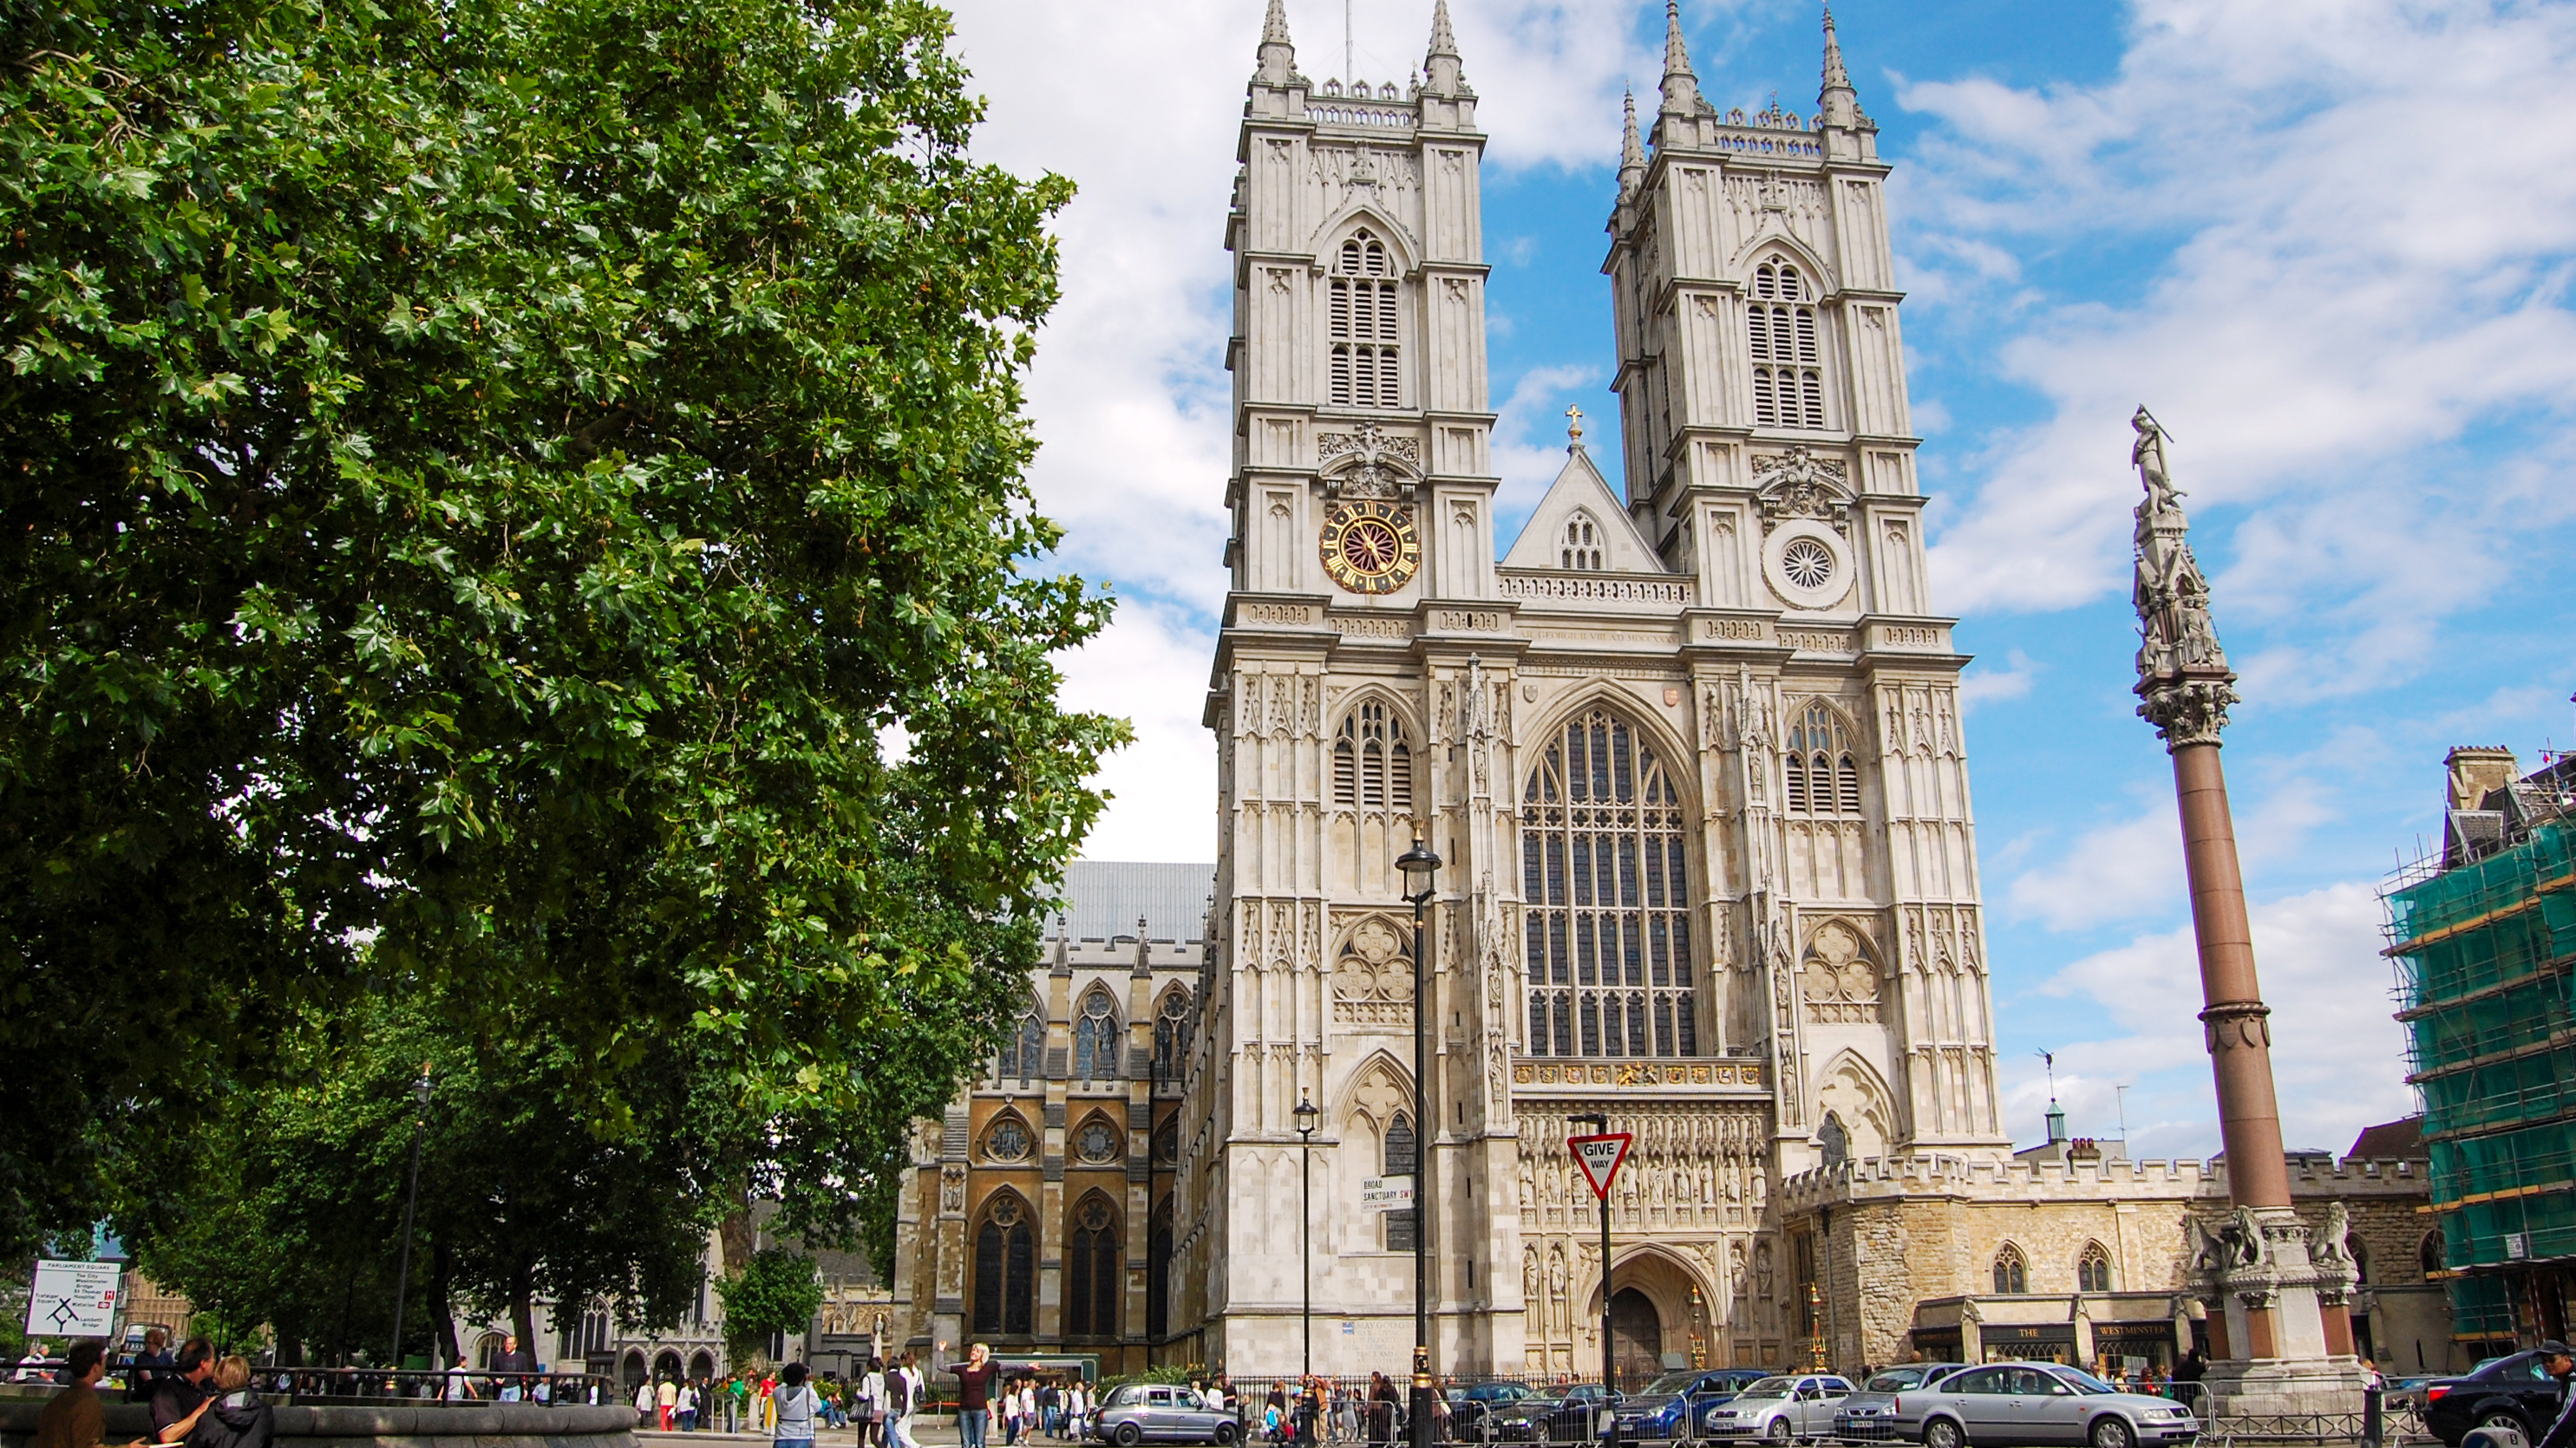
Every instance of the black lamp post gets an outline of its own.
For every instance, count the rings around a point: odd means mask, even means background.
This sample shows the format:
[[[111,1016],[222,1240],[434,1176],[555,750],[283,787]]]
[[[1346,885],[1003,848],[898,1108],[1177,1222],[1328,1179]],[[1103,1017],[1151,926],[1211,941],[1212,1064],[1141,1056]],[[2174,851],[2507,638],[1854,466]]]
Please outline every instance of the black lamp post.
[[[1441,859],[1429,850],[1417,832],[1410,849],[1397,860],[1414,914],[1413,943],[1415,1067],[1413,1084],[1415,1140],[1412,1214],[1415,1242],[1416,1331],[1409,1436],[1413,1448],[1431,1448],[1434,1401],[1430,1357],[1430,1302],[1431,1286],[1428,1221],[1424,1211],[1433,1126],[1427,1102],[1427,1020],[1430,1007],[1425,944],[1425,910],[1434,893],[1434,879]]]
[[[414,1141],[412,1146],[393,1320],[392,1367],[399,1372],[403,1362],[401,1350],[404,1309],[407,1301],[408,1275],[426,1111],[432,1095],[430,1063],[424,1062],[421,1074],[412,1088],[417,1107]]]
[[[1598,1194],[1596,1205],[1601,1229],[1602,1297],[1602,1314],[1601,1329],[1604,1404],[1615,1390],[1611,1300],[1611,1251],[1610,1204],[1608,1193]],[[1595,1134],[1608,1135],[1611,1121],[1606,1113],[1573,1113],[1568,1116],[1569,1123],[1591,1126]]]
[[[1301,1100],[1293,1110],[1301,1140],[1301,1264],[1303,1376],[1312,1379],[1311,1329],[1312,1319],[1311,1266],[1311,1139],[1319,1109],[1301,1094]]]

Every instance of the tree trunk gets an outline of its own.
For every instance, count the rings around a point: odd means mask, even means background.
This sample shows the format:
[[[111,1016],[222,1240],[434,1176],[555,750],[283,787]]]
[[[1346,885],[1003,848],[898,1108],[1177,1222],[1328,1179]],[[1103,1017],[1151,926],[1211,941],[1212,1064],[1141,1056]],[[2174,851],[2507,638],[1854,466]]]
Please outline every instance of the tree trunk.
[[[436,1342],[443,1366],[453,1366],[464,1359],[457,1337],[452,1300],[453,1255],[443,1241],[433,1245],[431,1260],[430,1305],[435,1317]]]
[[[537,1350],[533,1321],[533,1263],[522,1262],[513,1273],[510,1292],[511,1321],[522,1350],[535,1356]]]
[[[722,1220],[717,1230],[722,1261],[714,1265],[716,1274],[720,1276],[741,1272],[755,1254],[758,1234],[747,1203]]]

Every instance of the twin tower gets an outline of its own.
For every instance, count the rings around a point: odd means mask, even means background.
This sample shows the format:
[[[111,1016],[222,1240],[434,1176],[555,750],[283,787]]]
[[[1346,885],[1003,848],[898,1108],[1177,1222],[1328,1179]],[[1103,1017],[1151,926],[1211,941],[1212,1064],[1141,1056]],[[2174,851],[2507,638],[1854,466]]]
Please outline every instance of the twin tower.
[[[1301,76],[1280,0],[1271,0],[1247,94],[1226,243],[1234,257],[1231,587],[1204,712],[1219,748],[1219,861],[1174,1188],[1167,1362],[1222,1365],[1247,1382],[1301,1365],[1301,1242],[1311,1242],[1317,1371],[1404,1370],[1412,1341],[1414,1233],[1430,1234],[1436,1372],[1596,1371],[1605,1289],[1622,1367],[1783,1363],[1813,1330],[1771,1194],[1781,1176],[1847,1157],[2001,1146],[1990,1002],[1951,620],[1932,615],[1876,129],[1858,105],[1828,19],[1816,114],[1720,110],[1703,97],[1670,8],[1659,106],[1642,136],[1632,104],[1608,229],[1622,477],[1605,478],[1574,428],[1564,468],[1506,552],[1497,553],[1477,108],[1442,0],[1418,81],[1401,88]],[[1564,1144],[1570,1113],[1598,1110],[1637,1141],[1611,1202],[1612,1262]],[[1414,999],[1413,918],[1394,862],[1418,833],[1443,860],[1424,933],[1429,995]],[[1419,1167],[1418,1216],[1363,1210],[1360,1181]],[[1427,1107],[1416,1118],[1412,1039],[1417,1011],[1431,1022]],[[1301,1120],[1311,1122],[1312,1220],[1300,1221]]]

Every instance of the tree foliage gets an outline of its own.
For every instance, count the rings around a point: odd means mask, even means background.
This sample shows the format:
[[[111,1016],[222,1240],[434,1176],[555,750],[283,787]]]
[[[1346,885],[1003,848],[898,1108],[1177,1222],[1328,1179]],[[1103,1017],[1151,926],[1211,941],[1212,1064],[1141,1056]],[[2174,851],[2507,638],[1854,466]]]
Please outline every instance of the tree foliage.
[[[768,1338],[777,1333],[802,1333],[822,1304],[823,1290],[813,1259],[784,1247],[773,1246],[760,1249],[746,1263],[717,1281],[717,1289],[723,1304],[724,1334],[729,1358],[738,1364],[765,1357]]]
[[[292,1026],[381,996],[511,1060],[545,1050],[548,1090],[598,1142],[624,1142],[669,1108],[652,1066],[672,1060],[733,1119],[824,1126],[874,1118],[875,1163],[989,1030],[986,937],[1033,913],[1102,801],[1083,782],[1124,726],[1057,707],[1054,653],[1096,633],[1107,602],[1032,566],[1057,535],[1029,506],[1018,378],[1056,286],[1046,222],[1069,188],[971,163],[963,149],[977,113],[939,11],[913,0],[215,0],[188,6],[77,0],[0,8],[0,803],[0,1247],[95,1212],[117,1161],[171,1161],[228,1091],[265,1089]],[[868,1183],[839,1177],[840,1230]]]

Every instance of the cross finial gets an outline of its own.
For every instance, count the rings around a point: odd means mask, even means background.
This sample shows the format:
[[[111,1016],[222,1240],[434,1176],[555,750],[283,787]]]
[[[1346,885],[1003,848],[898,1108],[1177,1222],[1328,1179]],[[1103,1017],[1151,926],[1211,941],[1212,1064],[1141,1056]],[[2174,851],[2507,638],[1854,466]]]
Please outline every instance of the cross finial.
[[[1566,411],[1566,415],[1569,419],[1568,433],[1571,444],[1580,447],[1583,435],[1582,412],[1578,405],[1570,405]]]

